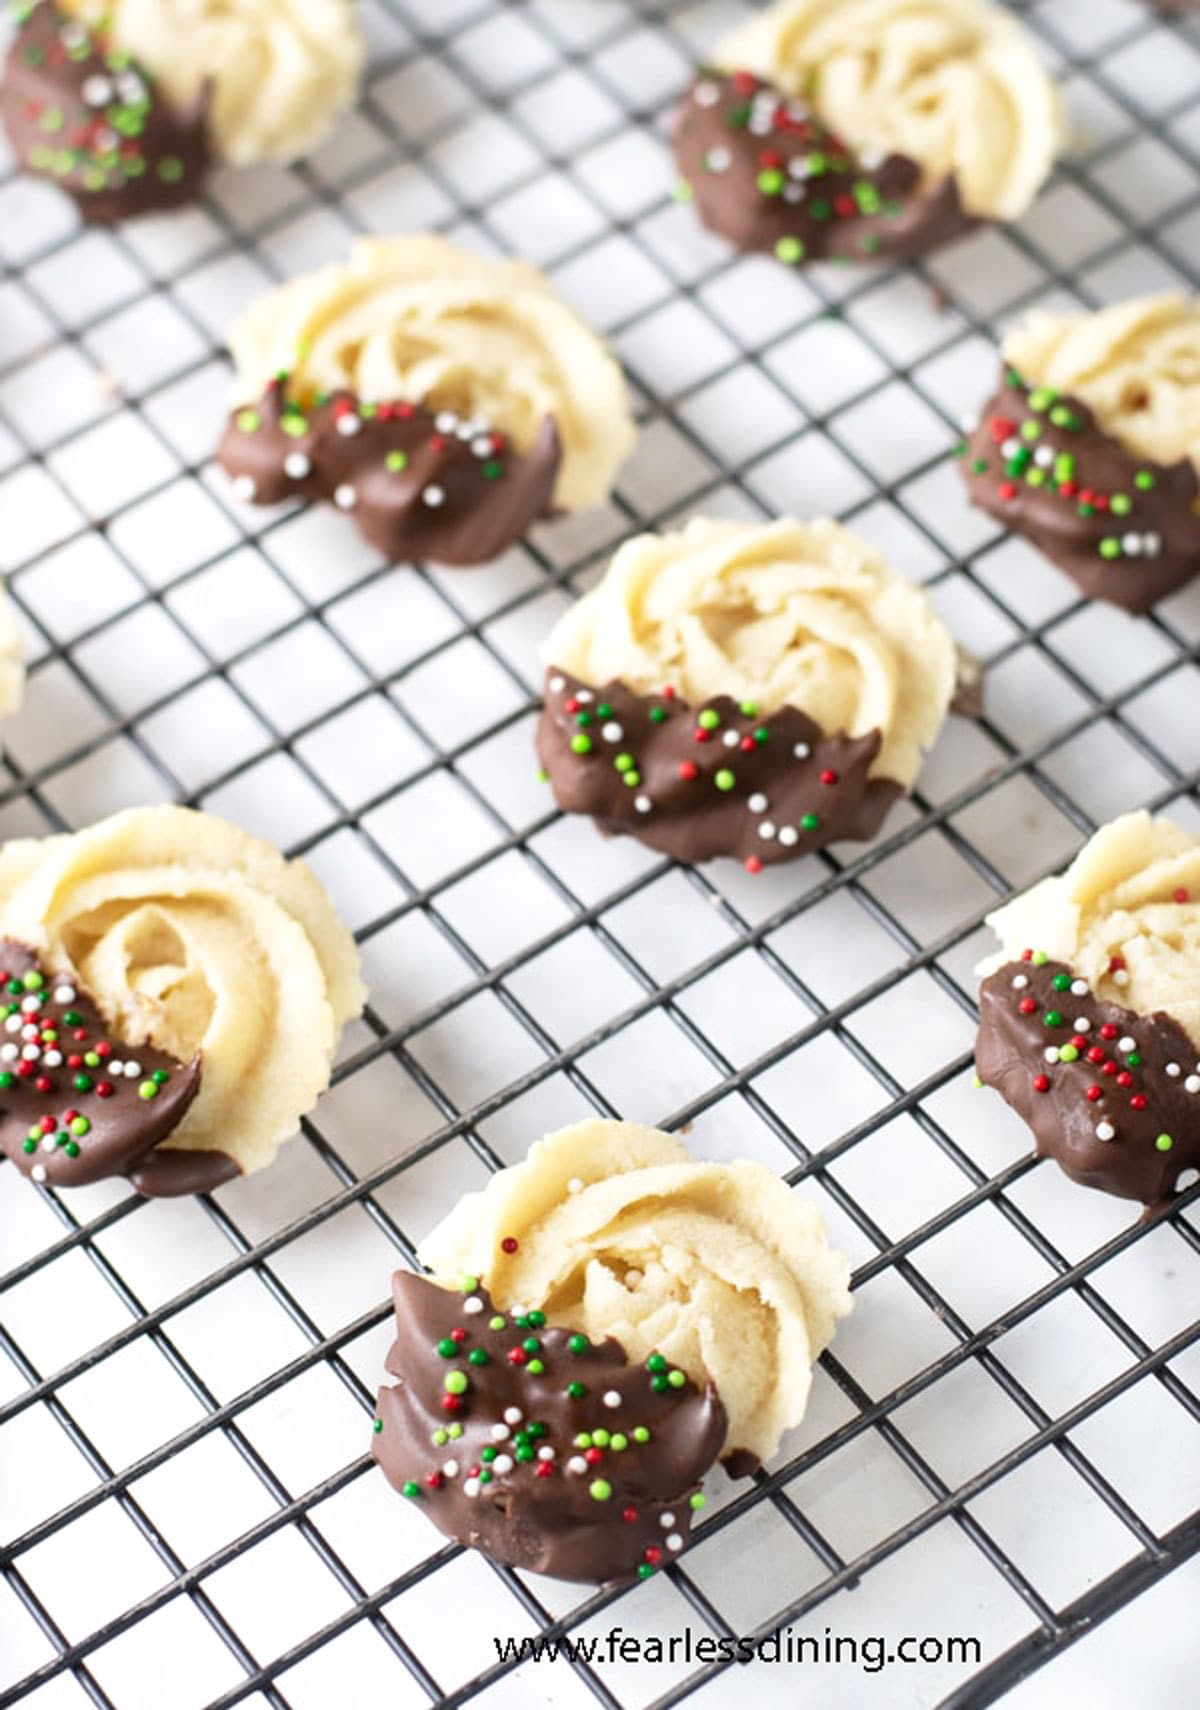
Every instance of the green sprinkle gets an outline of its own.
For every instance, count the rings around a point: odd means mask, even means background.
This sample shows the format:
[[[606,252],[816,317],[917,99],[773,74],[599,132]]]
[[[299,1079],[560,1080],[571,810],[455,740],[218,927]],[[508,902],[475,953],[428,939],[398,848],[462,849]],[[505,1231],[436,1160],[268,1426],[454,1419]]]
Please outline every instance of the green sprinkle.
[[[402,1488],[403,1495],[409,1498],[415,1498],[420,1496],[421,1492],[421,1488],[419,1484],[412,1480],[408,1480],[404,1484]]]
[[[479,1288],[479,1278],[474,1275],[467,1274],[460,1279],[459,1286],[460,1292],[467,1294],[473,1294]]]
[[[489,459],[482,464],[482,473],[487,480],[494,480],[500,478],[504,472],[504,467],[501,461],[494,459]]]
[[[473,1366],[480,1367],[490,1363],[490,1357],[484,1349],[477,1348],[472,1350],[468,1356],[468,1363]]]
[[[443,1387],[447,1394],[460,1395],[466,1391],[469,1385],[469,1381],[466,1374],[459,1371],[452,1371],[445,1376]]]
[[[82,1073],[74,1075],[72,1082],[73,1088],[80,1092],[91,1091],[93,1084],[91,1077]],[[152,1098],[157,1095],[158,1087],[152,1082],[144,1082],[139,1088],[139,1094],[144,1097]],[[148,1086],[152,1090],[148,1092],[145,1090]]]
[[[981,458],[977,458],[972,461],[970,466],[972,473],[979,475],[985,474],[989,468],[986,459]]]
[[[70,1132],[77,1137],[87,1136],[91,1129],[91,1124],[88,1118],[81,1116],[76,1116],[70,1123]]]
[[[33,1153],[36,1149],[38,1142],[31,1137],[27,1137],[22,1144],[23,1151],[27,1154]]]
[[[724,768],[716,772],[714,779],[714,783],[717,789],[726,792],[733,790],[736,785],[736,776],[731,770]]]
[[[567,1343],[568,1351],[574,1354],[581,1354],[587,1351],[590,1344],[587,1336],[580,1333],[575,1333],[570,1336]]]
[[[593,746],[591,738],[584,734],[578,734],[571,739],[571,747],[573,752],[579,755],[585,755],[591,752]]]
[[[645,1580],[654,1575],[656,1570],[653,1564],[644,1561],[638,1564],[637,1571],[637,1577],[641,1580]]]
[[[659,1353],[653,1353],[648,1358],[646,1362],[647,1369],[653,1373],[665,1372],[668,1363],[663,1355]]]
[[[829,170],[828,158],[824,153],[815,151],[808,154],[806,163],[809,176],[816,177],[824,176]]]
[[[1036,441],[1041,435],[1041,424],[1035,421],[1029,420],[1021,425],[1020,433],[1022,438],[1028,441]]]
[[[1119,541],[1114,537],[1107,537],[1101,540],[1098,550],[1101,557],[1107,560],[1115,560],[1121,556],[1121,547]]]
[[[786,236],[779,239],[775,247],[775,254],[780,261],[786,264],[793,265],[802,261],[806,253],[805,246],[801,240],[794,236]]]
[[[1072,982],[1070,975],[1063,973],[1054,976],[1052,983],[1055,990],[1060,991],[1064,991],[1069,990]]]
[[[376,1434],[383,1432],[383,1419],[376,1417],[373,1422],[373,1429]]]
[[[1110,508],[1114,515],[1125,516],[1129,515],[1133,508],[1133,503],[1130,497],[1122,492],[1111,495],[1110,502]]]
[[[678,1389],[684,1387],[687,1381],[686,1374],[682,1371],[674,1368],[668,1375],[668,1382],[670,1387]]]
[[[1174,1144],[1172,1136],[1163,1132],[1157,1136],[1155,1142],[1156,1149],[1161,1152],[1167,1152],[1171,1150]]]
[[[462,1437],[464,1430],[463,1424],[454,1421],[447,1429],[447,1435],[450,1440],[456,1440]]]
[[[1047,477],[1045,471],[1038,466],[1027,471],[1025,478],[1027,485],[1035,488],[1039,488],[1045,485]]]
[[[542,1359],[534,1358],[527,1362],[526,1370],[532,1375],[541,1375],[546,1370]]]
[[[1049,959],[1048,954],[1042,950],[1038,950],[1033,953],[1031,960],[1033,965],[1039,967],[1045,965]]]
[[[577,1380],[574,1380],[567,1385],[566,1390],[567,1395],[572,1399],[581,1399],[586,1392],[585,1386]]]
[[[539,1310],[532,1310],[526,1316],[526,1321],[531,1328],[538,1329],[544,1327],[547,1321],[546,1314]],[[611,708],[597,708],[603,716],[607,716]]]
[[[760,192],[766,196],[777,196],[782,192],[785,182],[785,177],[782,171],[774,168],[770,168],[759,172],[757,179],[757,185]]]
[[[486,1463],[490,1463],[496,1459],[499,1451],[494,1445],[489,1444],[480,1450],[480,1460]]]
[[[1059,1060],[1068,1063],[1076,1061],[1079,1056],[1079,1051],[1074,1045],[1065,1045],[1059,1051]]]
[[[1149,491],[1155,487],[1156,479],[1153,473],[1147,470],[1135,472],[1134,484],[1140,491]]]
[[[611,1436],[609,1447],[615,1452],[622,1452],[628,1447],[629,1439],[624,1433],[615,1433]]]
[[[608,1480],[602,1479],[595,1479],[589,1486],[589,1493],[593,1500],[600,1502],[609,1500],[612,1495],[612,1486]]]
[[[67,1010],[62,1017],[64,1023],[69,1026],[75,1027],[83,1024],[83,1016],[78,1012],[74,1010]],[[10,983],[10,991],[14,989],[13,984]],[[20,989],[19,985],[16,989]]]
[[[139,1097],[145,1100],[152,1100],[158,1096],[159,1088],[157,1084],[150,1080],[141,1082],[138,1088]],[[79,1090],[85,1090],[80,1083],[88,1078],[80,1076],[76,1078],[74,1085]],[[91,1084],[89,1080],[87,1084],[89,1089]]]
[[[1134,1051],[1127,1054],[1126,1059],[1127,1066],[1132,1067],[1139,1067],[1142,1063],[1142,1058],[1139,1052]]]
[[[707,1499],[703,1492],[695,1492],[689,1499],[689,1506],[694,1511],[698,1511],[706,1506]]]
[[[1058,393],[1054,388],[1044,387],[1031,392],[1028,400],[1030,408],[1038,413],[1045,413],[1057,401]]]
[[[655,706],[650,711],[649,716],[652,722],[659,723],[664,723],[668,716],[666,709],[660,706]]]
[[[692,200],[694,195],[693,188],[689,181],[682,179],[676,183],[673,191],[674,199],[680,202],[688,202]]]
[[[281,424],[282,430],[288,437],[297,438],[303,437],[309,430],[309,424],[307,418],[296,412],[290,411],[282,417]]]
[[[650,1383],[652,1390],[658,1393],[666,1391],[669,1387],[668,1380],[665,1374],[658,1373],[651,1377]]]
[[[615,768],[620,772],[627,772],[635,768],[636,764],[634,757],[628,753],[621,753],[616,756],[613,763]]]
[[[574,1446],[585,1449],[592,1446],[592,1439],[590,1433],[586,1432],[581,1432],[576,1434],[574,1440]]]
[[[388,454],[385,460],[385,465],[388,471],[394,473],[401,473],[407,468],[409,459],[406,453],[399,451],[393,451]]]
[[[698,716],[697,722],[701,729],[713,730],[719,727],[721,721],[718,713],[710,708],[702,711]]]
[[[236,424],[239,430],[245,433],[251,434],[258,432],[261,427],[261,417],[255,409],[243,409],[236,414]]]
[[[610,1434],[604,1427],[593,1429],[591,1436],[592,1444],[601,1448],[605,1448],[609,1446],[610,1440]]]
[[[506,1324],[504,1316],[496,1315],[489,1320],[488,1326],[491,1330],[496,1331],[502,1330]]]
[[[1046,1011],[1043,1019],[1044,1025],[1048,1028],[1054,1028],[1063,1025],[1063,1017],[1060,1011],[1052,1009]]]
[[[435,1446],[444,1446],[449,1440],[449,1434],[447,1430],[439,1427],[432,1432],[432,1440]],[[382,1421],[377,1424],[377,1428],[382,1428]]]
[[[44,976],[36,970],[31,970],[24,975],[22,983],[25,990],[29,992],[36,992],[42,989],[45,984]]]
[[[824,199],[815,199],[808,204],[810,216],[815,220],[824,221],[830,217],[832,210],[830,202]]]
[[[1079,505],[1077,509],[1077,514],[1082,517],[1092,518],[1096,513],[1094,505],[1085,501]]]
[[[633,1429],[632,1434],[634,1441],[640,1444],[644,1444],[650,1440],[651,1434],[648,1428],[644,1426],[638,1426]]]
[[[158,176],[166,183],[177,183],[183,180],[185,170],[183,161],[178,156],[164,156],[157,164]]]
[[[814,813],[807,813],[801,817],[801,825],[804,830],[809,831],[814,831],[818,829],[821,823],[818,815]]]

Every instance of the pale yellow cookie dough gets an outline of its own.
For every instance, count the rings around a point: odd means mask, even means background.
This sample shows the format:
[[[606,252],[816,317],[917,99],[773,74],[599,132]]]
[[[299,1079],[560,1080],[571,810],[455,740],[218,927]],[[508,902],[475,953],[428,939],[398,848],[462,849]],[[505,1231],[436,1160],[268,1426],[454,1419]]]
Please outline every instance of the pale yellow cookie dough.
[[[1029,948],[1074,967],[1099,997],[1145,1015],[1164,1010],[1181,1025],[1200,1049],[1200,838],[1167,819],[1136,811],[1110,822],[1097,831],[1063,874],[1046,879],[987,917],[1004,950],[981,967],[984,976]]]
[[[911,787],[925,751],[937,736],[955,691],[959,663],[954,641],[922,590],[898,576],[868,542],[828,519],[805,523],[787,519],[759,525],[695,518],[678,533],[636,536],[617,552],[602,581],[563,616],[541,649],[544,662],[596,687],[616,679],[642,694],[671,686],[693,704],[723,694],[754,703],[765,716],[785,705],[805,711],[827,732],[860,736],[879,728],[884,740],[870,773]]]
[[[1062,315],[1035,312],[1003,341],[1005,358],[1034,387],[1051,387],[1079,398],[1093,411],[1101,427],[1133,454],[1169,465],[1189,458],[1200,473],[1200,300],[1171,292],[1124,301],[1096,312]]]
[[[347,263],[328,266],[273,291],[240,316],[228,339],[237,366],[237,401],[255,403],[278,371],[290,372],[290,388],[302,395],[348,389],[367,402],[406,400],[487,424],[510,437],[520,451],[530,451],[547,416],[556,421],[564,452],[554,499],[565,510],[603,503],[635,439],[623,374],[595,334],[558,298],[543,275],[524,262],[483,259],[435,236],[358,240]]]
[[[1064,143],[1064,120],[1059,96],[1025,29],[1006,9],[983,0],[778,0],[722,40],[713,59],[720,68],[752,70],[791,96],[810,100],[822,120],[859,154],[902,153],[922,167],[926,184],[954,175],[965,211],[981,218],[1013,221],[1031,205]]]
[[[225,1151],[248,1173],[269,1163],[327,1085],[341,1028],[360,1011],[365,998],[354,941],[310,869],[223,820],[179,807],[164,806],[124,811],[75,834],[9,841],[0,848],[0,934],[30,946],[54,972],[75,971],[122,1042],[133,1045],[148,1041],[185,1062],[202,1053],[201,1089],[163,1148]]]
[[[448,1285],[464,1274],[479,1275],[501,1309],[543,1309],[554,1323],[580,1328],[595,1340],[611,1334],[639,1362],[657,1350],[699,1384],[712,1379],[729,1416],[725,1454],[743,1449],[764,1459],[774,1453],[782,1434],[804,1417],[813,1364],[850,1307],[848,1260],[830,1248],[821,1213],[759,1162],[697,1163],[677,1138],[639,1124],[591,1120],[560,1131],[533,1145],[524,1163],[497,1173],[482,1192],[466,1196],[422,1244],[419,1257]],[[502,1244],[511,1238],[519,1244],[510,1254]]]
[[[133,57],[160,82],[175,105],[189,108],[207,84],[211,90],[210,125],[216,157],[235,166],[296,160],[318,145],[339,113],[354,101],[364,60],[364,45],[350,0],[56,0],[61,9],[93,27],[105,23],[113,46]]]

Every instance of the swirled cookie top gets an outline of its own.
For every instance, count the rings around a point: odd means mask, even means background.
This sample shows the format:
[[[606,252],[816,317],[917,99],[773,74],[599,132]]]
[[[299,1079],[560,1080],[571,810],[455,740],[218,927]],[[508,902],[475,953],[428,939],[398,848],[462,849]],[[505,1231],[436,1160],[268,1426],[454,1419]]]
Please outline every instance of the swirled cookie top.
[[[965,211],[981,218],[1014,220],[1030,206],[1062,146],[1064,127],[1060,99],[1025,30],[1000,7],[983,0],[779,0],[721,41],[714,58],[721,67],[754,71],[787,94],[811,100],[822,119],[855,150],[902,154],[920,164],[929,183],[954,176]]]
[[[367,402],[411,401],[487,423],[510,437],[522,452],[532,449],[545,418],[553,417],[564,449],[554,501],[565,510],[602,502],[635,439],[623,375],[596,335],[560,300],[537,269],[518,261],[496,262],[470,254],[435,236],[417,236],[390,240],[360,239],[346,264],[333,264],[269,293],[238,320],[228,340],[236,362],[239,402],[254,403],[279,371],[289,371],[292,392],[317,394],[348,390]]]
[[[354,942],[311,870],[225,821],[181,807],[130,809],[75,834],[9,841],[0,852],[0,934],[33,948],[51,970],[78,974],[118,1037],[132,1044],[149,1041],[183,1063],[203,1058],[201,1090],[167,1143],[173,1149],[224,1150],[247,1172],[267,1164],[326,1085],[341,1028],[360,1009],[364,997]]]
[[[1200,473],[1200,300],[1177,293],[1165,293],[1129,300],[1095,312],[1066,315],[1035,313],[1004,340],[1004,355],[1030,385],[1051,387],[1079,398],[1092,409],[1101,427],[1134,455],[1169,465],[1189,458]]]
[[[61,9],[92,27],[103,23],[112,47],[133,57],[157,78],[175,103],[188,107],[208,85],[211,92],[209,115],[216,156],[233,165],[298,159],[319,142],[336,115],[354,100],[365,51],[350,0],[58,0]]]
[[[989,916],[987,921],[1002,942],[1003,952],[982,966],[984,975],[1030,948],[1073,967],[1100,998],[1143,1014],[1164,1011],[1180,1024],[1200,1050],[1200,838],[1171,821],[1138,811],[1121,817],[1099,829],[1062,874],[1046,879]]]
[[[761,1164],[696,1162],[677,1138],[638,1124],[592,1120],[558,1132],[533,1146],[524,1162],[494,1175],[484,1192],[467,1195],[421,1246],[420,1258],[446,1282],[465,1272],[484,1276],[496,1304],[544,1310],[552,1322],[581,1329],[596,1341],[612,1335],[635,1363],[659,1352],[701,1386],[711,1379],[729,1416],[725,1453],[744,1451],[764,1459],[804,1413],[815,1359],[832,1338],[837,1319],[850,1310],[847,1260],[830,1248],[821,1214]]]
[[[867,542],[830,520],[754,525],[696,518],[679,533],[638,536],[619,549],[601,583],[564,615],[542,648],[544,661],[595,687],[617,680],[644,694],[670,686],[693,704],[722,694],[753,703],[765,714],[790,705],[811,716],[826,733],[860,736],[879,729],[883,741],[871,773],[911,786],[925,750],[936,737],[956,688],[956,645],[922,590],[899,577]]]

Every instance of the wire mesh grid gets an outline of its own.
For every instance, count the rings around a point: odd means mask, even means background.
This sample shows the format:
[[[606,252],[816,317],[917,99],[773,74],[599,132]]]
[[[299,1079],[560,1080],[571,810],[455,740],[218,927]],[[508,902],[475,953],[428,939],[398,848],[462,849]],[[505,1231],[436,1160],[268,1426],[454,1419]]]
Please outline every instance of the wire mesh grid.
[[[721,1660],[657,1670],[606,1657],[534,1665],[497,1661],[491,1635],[626,1632],[951,1631],[981,1635],[982,1660],[875,1677],[827,1668],[814,1688],[832,1704],[990,1704],[1200,1548],[1197,1192],[1150,1231],[1030,1161],[1023,1130],[969,1078],[981,917],[998,896],[1057,866],[1106,816],[1147,803],[1197,823],[1199,595],[1185,591],[1139,622],[1078,602],[1064,579],[966,508],[948,459],[962,412],[988,393],[998,324],[1034,303],[1096,303],[1170,282],[1200,287],[1200,32],[1123,0],[1051,0],[1021,9],[1061,76],[1084,140],[1028,220],[901,269],[785,273],[728,253],[670,198],[665,116],[693,61],[744,6],[612,0],[378,0],[363,7],[374,55],[361,109],[306,166],[220,178],[202,208],[111,234],[80,234],[57,197],[0,167],[0,547],[33,661],[25,711],[6,731],[3,834],[71,827],[131,802],[173,798],[227,814],[311,860],[357,932],[373,996],[321,1106],[271,1171],[196,1202],[144,1203],[110,1183],[62,1197],[0,1171],[0,1704],[321,1707],[375,1691],[392,1703],[730,1703],[746,1679]],[[684,1560],[621,1602],[496,1569],[448,1544],[383,1487],[362,1447],[388,1337],[386,1277],[455,1198],[549,1127],[592,1110],[686,1127],[701,1154],[762,1156],[818,1200],[855,1265],[856,1313],[820,1365],[806,1426],[751,1484],[724,1485]],[[989,665],[988,714],[952,727],[881,840],[761,874],[681,868],[552,812],[530,763],[539,637],[625,534],[697,511],[756,516],[795,509],[834,512],[885,546]],[[208,460],[225,404],[220,341],[231,312],[274,279],[341,254],[353,233],[426,227],[539,262],[618,349],[644,418],[641,448],[608,510],[548,526],[492,569],[386,569],[323,510],[257,513],[238,506]],[[761,1700],[794,1702],[796,1675],[753,1665]],[[1184,1703],[1181,1675],[1166,1673],[1157,1704]]]

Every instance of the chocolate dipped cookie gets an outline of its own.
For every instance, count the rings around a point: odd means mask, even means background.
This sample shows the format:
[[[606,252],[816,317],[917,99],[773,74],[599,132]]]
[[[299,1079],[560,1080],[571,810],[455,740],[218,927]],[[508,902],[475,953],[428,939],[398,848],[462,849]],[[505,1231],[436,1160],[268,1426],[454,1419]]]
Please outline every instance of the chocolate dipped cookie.
[[[347,264],[330,266],[272,292],[242,316],[229,336],[237,370],[237,402],[217,452],[240,500],[266,504],[302,498],[327,498],[356,522],[363,535],[392,562],[429,557],[452,565],[473,565],[495,558],[547,514],[602,503],[635,438],[622,374],[597,338],[527,264],[480,259],[435,236],[358,241]]]
[[[0,85],[0,109],[15,153],[23,168],[56,183],[74,198],[86,223],[106,223],[187,203],[201,194],[210,165],[296,160],[318,143],[356,92],[364,48],[349,0],[103,0],[18,0],[17,27]]]
[[[1027,33],[1008,13],[984,0],[778,0],[723,40],[685,98],[676,121],[676,153],[684,194],[692,197],[705,224],[743,250],[771,252],[790,266],[818,259],[871,260],[923,254],[985,221],[1016,219],[1030,205],[1050,170],[1063,138],[1061,103]]]
[[[890,807],[910,788],[955,696],[959,660],[953,640],[921,590],[900,578],[867,543],[831,521],[757,525],[694,518],[680,533],[636,537],[619,550],[600,584],[562,618],[541,650],[547,666],[544,708],[536,735],[539,759],[562,809],[590,815],[605,833],[627,833],[661,852],[691,861],[732,854],[754,871],[845,839],[867,840],[877,833]]]
[[[1033,1130],[1038,1156],[1054,1158],[1070,1179],[1161,1211],[1200,1179],[1200,840],[1168,820],[1134,812],[1101,828],[1062,875],[1044,881],[988,918],[1005,948],[983,968],[976,1064],[980,1082],[996,1088]]]
[[[198,1192],[268,1164],[327,1084],[340,1031],[364,1001],[356,949],[319,883],[306,867],[218,818],[176,807],[128,810],[78,833],[8,842],[0,850],[0,1002],[4,1010],[0,1065],[0,1150],[33,1179],[63,1188],[123,1175],[148,1197]]]
[[[1133,613],[1145,612],[1200,572],[1200,305],[1171,292],[1076,316],[1035,315],[1005,341],[1001,384],[960,453],[970,500],[1022,535],[1067,573],[1086,597],[1105,600]]]

